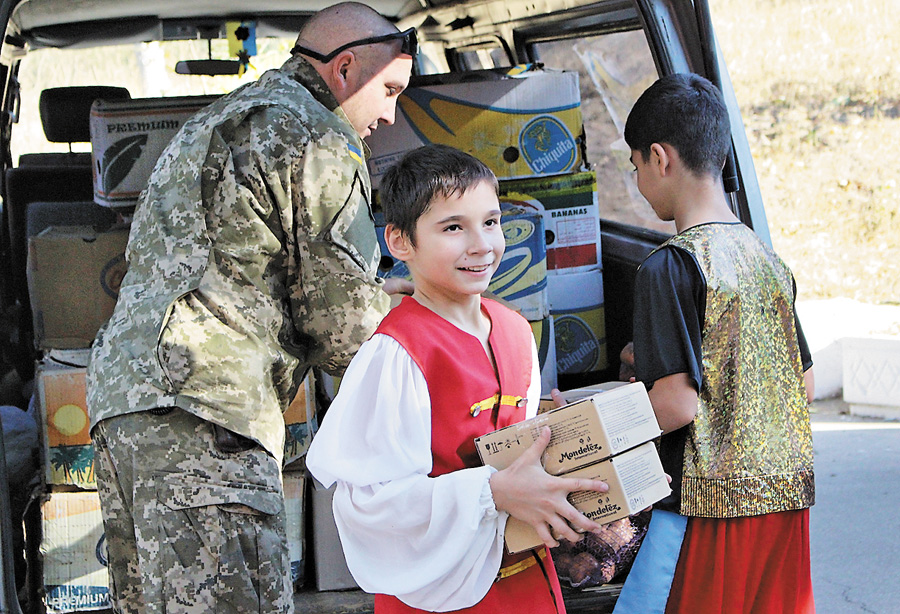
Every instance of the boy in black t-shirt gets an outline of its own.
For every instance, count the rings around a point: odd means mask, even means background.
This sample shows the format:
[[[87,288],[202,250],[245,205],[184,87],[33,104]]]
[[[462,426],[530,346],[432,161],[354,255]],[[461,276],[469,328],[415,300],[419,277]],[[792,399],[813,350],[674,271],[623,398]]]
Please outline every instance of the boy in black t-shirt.
[[[663,434],[660,451],[665,469],[673,478],[673,496],[656,506],[650,530],[617,605],[616,612],[664,612],[671,614],[814,612],[809,561],[809,508],[814,502],[812,443],[807,405],[813,394],[811,359],[794,311],[795,285],[790,271],[777,255],[734,215],[721,183],[721,172],[730,144],[729,117],[721,94],[709,81],[695,74],[663,76],[637,100],[624,128],[639,189],[662,220],[675,222],[677,233],[647,258],[638,270],[635,284],[634,353],[636,379],[645,383]]]

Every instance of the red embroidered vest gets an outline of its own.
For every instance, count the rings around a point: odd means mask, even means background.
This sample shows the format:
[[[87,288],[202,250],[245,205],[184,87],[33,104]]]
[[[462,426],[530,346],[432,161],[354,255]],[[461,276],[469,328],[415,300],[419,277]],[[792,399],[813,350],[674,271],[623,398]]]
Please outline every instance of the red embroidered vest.
[[[377,332],[391,336],[403,346],[423,373],[429,389],[432,412],[432,444],[433,466],[430,475],[435,477],[449,472],[481,465],[474,443],[475,438],[497,429],[523,420],[525,416],[526,394],[531,380],[532,358],[530,325],[521,316],[491,300],[482,299],[482,308],[492,320],[489,342],[492,347],[497,368],[495,372],[480,341],[437,315],[408,296],[382,322]]]

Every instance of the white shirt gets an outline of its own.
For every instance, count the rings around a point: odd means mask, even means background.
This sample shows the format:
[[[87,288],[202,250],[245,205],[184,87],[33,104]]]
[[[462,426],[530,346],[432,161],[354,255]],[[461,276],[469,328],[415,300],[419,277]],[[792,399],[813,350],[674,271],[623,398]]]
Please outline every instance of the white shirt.
[[[328,411],[308,453],[306,463],[313,476],[327,488],[336,483],[333,506],[335,519],[350,572],[364,592],[394,595],[411,607],[438,612],[472,607],[486,595],[500,567],[507,513],[496,511],[488,479],[495,470],[491,466],[466,469],[432,478],[427,475],[432,470],[430,397],[424,375],[403,347],[390,336],[377,334],[361,346],[341,381],[339,392]],[[532,376],[527,395],[526,418],[536,415],[541,384],[536,347],[532,342]]]

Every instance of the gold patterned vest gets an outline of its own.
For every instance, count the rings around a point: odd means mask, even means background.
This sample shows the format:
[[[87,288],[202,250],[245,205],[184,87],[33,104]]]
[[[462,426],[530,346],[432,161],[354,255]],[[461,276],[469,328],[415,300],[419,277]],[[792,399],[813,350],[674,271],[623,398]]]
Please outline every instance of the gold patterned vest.
[[[745,225],[713,223],[692,227],[667,241],[693,254],[707,282],[706,305],[702,342],[703,385],[699,396],[698,411],[686,437],[680,510],[683,515],[718,518],[739,517],[806,508],[815,502],[812,439],[801,362],[795,327],[793,281],[790,271],[780,258]]]

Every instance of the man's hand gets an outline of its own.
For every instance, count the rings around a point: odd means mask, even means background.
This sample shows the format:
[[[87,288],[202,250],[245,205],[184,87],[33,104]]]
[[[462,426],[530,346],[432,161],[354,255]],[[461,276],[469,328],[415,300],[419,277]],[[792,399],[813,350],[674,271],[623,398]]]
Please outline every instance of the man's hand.
[[[547,547],[555,547],[560,544],[553,538],[554,534],[576,543],[585,531],[596,531],[600,529],[600,525],[586,517],[565,499],[570,492],[581,491],[607,492],[609,488],[605,482],[598,480],[564,478],[549,475],[540,464],[541,457],[551,437],[550,427],[544,427],[539,438],[509,467],[491,475],[490,483],[496,508],[533,526]]]
[[[412,295],[415,288],[413,283],[409,280],[402,278],[389,278],[384,280],[382,288],[384,292],[390,295]]]

